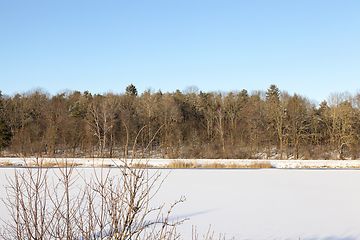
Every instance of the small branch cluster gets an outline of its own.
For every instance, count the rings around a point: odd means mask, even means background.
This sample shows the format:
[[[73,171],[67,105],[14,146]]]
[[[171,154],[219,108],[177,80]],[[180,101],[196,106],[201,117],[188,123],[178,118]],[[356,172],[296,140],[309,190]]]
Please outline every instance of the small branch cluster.
[[[11,220],[6,221],[1,233],[2,239],[145,239],[178,239],[179,235],[176,231],[176,227],[187,219],[170,221],[170,215],[174,207],[186,200],[182,197],[171,205],[168,211],[164,212],[164,204],[154,208],[149,204],[160,188],[164,180],[158,170],[150,174],[147,168],[132,168],[132,159],[128,162],[124,162],[124,166],[113,169],[94,168],[92,176],[86,176],[82,171],[67,163],[62,165],[66,167],[50,168],[43,168],[40,163],[35,166],[16,169],[14,179],[8,178],[7,197],[4,201],[11,216]]]

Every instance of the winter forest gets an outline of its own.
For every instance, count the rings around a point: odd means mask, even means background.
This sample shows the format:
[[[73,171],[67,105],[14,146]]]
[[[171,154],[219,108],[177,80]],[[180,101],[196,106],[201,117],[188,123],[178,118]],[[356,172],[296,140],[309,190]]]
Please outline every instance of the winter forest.
[[[0,95],[0,156],[30,156],[36,153],[44,157],[130,157],[136,139],[136,148],[144,157],[159,158],[229,158],[236,159],[269,158],[274,151],[282,159],[356,159],[360,157],[360,94],[336,93],[330,95],[328,99],[317,105],[305,97],[296,94],[292,95],[279,89],[276,85],[272,85],[265,91],[256,91],[249,93],[245,90],[237,92],[202,92],[196,87],[190,87],[183,91],[177,91],[170,93],[155,92],[148,90],[140,94],[132,83],[123,94],[107,93],[103,95],[88,92],[68,91],[53,96],[41,90],[37,90],[12,96]],[[150,148],[145,148],[150,141]]]

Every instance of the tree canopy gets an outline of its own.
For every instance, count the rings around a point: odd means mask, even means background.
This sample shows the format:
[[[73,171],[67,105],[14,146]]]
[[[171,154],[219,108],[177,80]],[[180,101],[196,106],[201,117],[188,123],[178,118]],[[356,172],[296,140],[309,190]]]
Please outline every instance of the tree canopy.
[[[0,93],[0,148],[3,155],[27,156],[39,151],[43,156],[92,157],[128,157],[134,149],[132,143],[137,139],[137,149],[142,155],[170,158],[249,158],[326,159],[359,158],[360,114],[360,95],[351,95],[344,93],[332,94],[329,99],[316,106],[305,97],[298,94],[291,95],[284,91],[280,91],[276,85],[271,85],[266,92],[256,91],[249,93],[244,89],[238,92],[201,92],[198,88],[192,87],[183,92],[178,90],[171,93],[153,92],[148,90],[139,95],[135,86],[132,84],[126,87],[125,94],[108,93],[101,95],[75,91],[62,93],[52,96],[40,90],[11,96],[5,96]],[[153,139],[151,146],[146,145]]]

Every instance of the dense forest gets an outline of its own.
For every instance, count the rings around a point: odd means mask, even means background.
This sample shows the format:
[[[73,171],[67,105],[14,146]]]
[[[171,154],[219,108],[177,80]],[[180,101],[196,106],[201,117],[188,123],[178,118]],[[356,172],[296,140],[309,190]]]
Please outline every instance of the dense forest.
[[[171,93],[154,92],[150,90],[138,94],[136,87],[131,83],[123,94],[107,93],[103,95],[97,94],[93,95],[89,92],[69,91],[52,96],[41,90],[8,96],[0,94],[0,156],[30,156],[36,154],[46,157],[130,157],[135,147],[137,156],[169,158],[270,158],[289,159],[359,159],[360,151],[359,143],[360,135],[360,94],[335,93],[317,106],[305,97],[296,94],[291,95],[272,84],[266,91],[256,91],[249,93],[245,90],[238,92],[201,92],[195,87],[190,87],[182,92],[178,90]]]

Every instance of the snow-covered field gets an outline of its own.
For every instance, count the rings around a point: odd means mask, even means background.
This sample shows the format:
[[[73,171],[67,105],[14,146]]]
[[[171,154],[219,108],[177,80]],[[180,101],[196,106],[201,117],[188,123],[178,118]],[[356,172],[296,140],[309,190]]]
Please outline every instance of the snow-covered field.
[[[174,169],[167,178],[158,194],[153,200],[154,207],[164,203],[172,203],[181,196],[185,196],[187,201],[177,206],[173,212],[173,217],[187,217],[191,218],[178,228],[184,239],[191,239],[192,226],[197,226],[197,232],[203,234],[207,232],[210,225],[216,236],[220,233],[226,233],[227,239],[234,237],[238,239],[346,239],[360,239],[360,170],[350,169]],[[1,183],[0,197],[4,198],[5,194],[6,175],[10,177],[14,174],[13,167],[0,168],[0,179]],[[6,218],[4,203],[0,203],[0,210],[2,217]],[[78,168],[87,174],[91,174],[92,168]],[[162,169],[164,175],[172,170]],[[113,168],[114,173],[118,170]],[[152,169],[148,171],[156,171]]]

